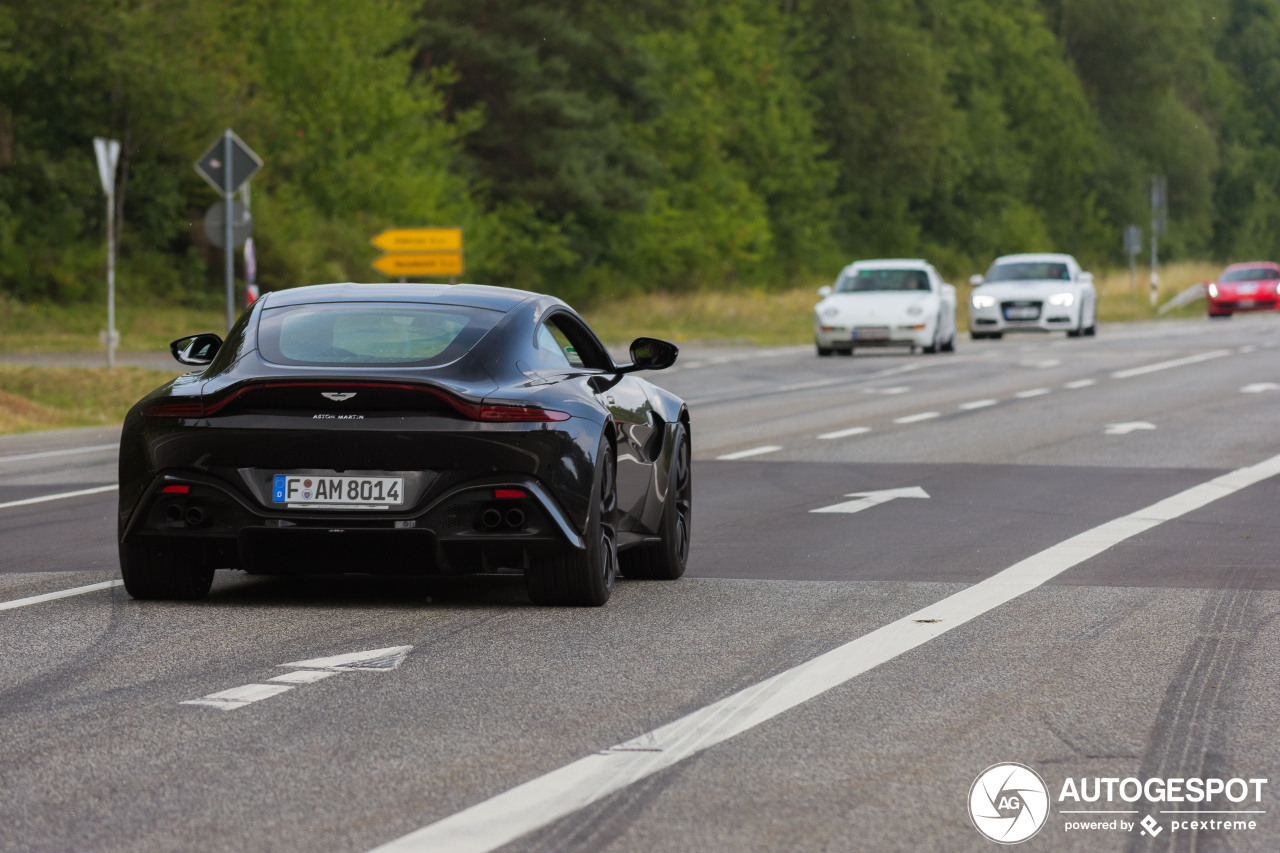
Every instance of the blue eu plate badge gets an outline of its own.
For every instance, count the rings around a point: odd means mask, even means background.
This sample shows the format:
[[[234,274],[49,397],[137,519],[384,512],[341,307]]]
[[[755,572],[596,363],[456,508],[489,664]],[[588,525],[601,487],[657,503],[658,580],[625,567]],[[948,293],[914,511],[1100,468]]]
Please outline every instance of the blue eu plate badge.
[[[273,502],[285,502],[285,493],[286,477],[283,475],[276,475],[273,479]]]

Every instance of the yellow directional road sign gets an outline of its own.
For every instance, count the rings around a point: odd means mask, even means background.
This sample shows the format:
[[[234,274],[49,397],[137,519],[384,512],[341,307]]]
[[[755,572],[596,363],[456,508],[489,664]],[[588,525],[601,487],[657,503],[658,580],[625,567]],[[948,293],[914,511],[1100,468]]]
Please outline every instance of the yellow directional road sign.
[[[463,256],[461,252],[423,252],[419,253],[406,252],[386,254],[373,261],[373,268],[390,276],[454,276],[463,274]]]
[[[385,230],[370,240],[374,246],[388,252],[461,252],[463,248],[463,234],[461,228],[452,227],[448,228],[402,228]]]

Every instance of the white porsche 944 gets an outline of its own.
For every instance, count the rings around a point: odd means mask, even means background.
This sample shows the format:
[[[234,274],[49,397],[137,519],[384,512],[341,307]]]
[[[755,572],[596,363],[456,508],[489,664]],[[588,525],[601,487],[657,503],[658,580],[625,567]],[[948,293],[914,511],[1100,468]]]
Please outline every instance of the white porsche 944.
[[[815,307],[814,325],[816,350],[819,356],[829,356],[834,353],[851,354],[856,348],[874,346],[906,346],[914,353],[918,347],[925,352],[954,351],[956,334],[956,289],[943,280],[931,264],[919,259],[857,261],[845,268],[832,286],[824,286],[817,291],[823,298]]]

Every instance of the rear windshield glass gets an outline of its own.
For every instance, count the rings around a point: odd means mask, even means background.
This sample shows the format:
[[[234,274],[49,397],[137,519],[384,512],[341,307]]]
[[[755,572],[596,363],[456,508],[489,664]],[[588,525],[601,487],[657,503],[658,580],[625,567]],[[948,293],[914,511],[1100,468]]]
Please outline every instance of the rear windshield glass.
[[[841,293],[871,291],[930,291],[928,274],[922,270],[907,270],[877,269],[875,270],[862,270],[852,273],[843,273],[836,282],[835,291]]]
[[[259,329],[259,348],[268,361],[285,364],[375,366],[386,365],[427,366],[446,363],[459,357],[478,341],[504,314],[498,311],[460,306],[395,303],[323,303],[270,308],[264,311]]]
[[[1043,262],[1018,262],[993,265],[985,277],[986,281],[1070,280],[1069,270],[1065,263]]]
[[[1255,267],[1225,271],[1220,280],[1225,282],[1240,281],[1275,280],[1280,278],[1280,272],[1273,268],[1263,267]]]

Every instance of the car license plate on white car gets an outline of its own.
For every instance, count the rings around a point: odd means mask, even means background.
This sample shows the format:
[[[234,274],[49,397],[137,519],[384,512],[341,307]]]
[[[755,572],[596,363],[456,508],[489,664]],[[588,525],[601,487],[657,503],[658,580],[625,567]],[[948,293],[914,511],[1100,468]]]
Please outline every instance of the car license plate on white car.
[[[890,336],[889,328],[869,327],[855,329],[852,336],[854,340],[887,340]]]
[[[403,505],[404,485],[402,477],[291,475],[274,475],[273,480],[273,503],[285,505],[292,508],[355,509],[388,509]]]
[[[1006,319],[1013,320],[1036,319],[1039,315],[1039,308],[1035,307],[1010,307],[1005,310],[1005,315]]]

